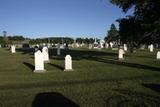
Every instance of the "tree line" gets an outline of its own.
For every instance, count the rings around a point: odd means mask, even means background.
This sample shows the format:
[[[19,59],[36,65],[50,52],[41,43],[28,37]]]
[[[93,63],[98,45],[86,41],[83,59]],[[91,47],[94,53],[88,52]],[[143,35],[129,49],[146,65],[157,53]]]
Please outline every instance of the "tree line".
[[[38,38],[34,39],[26,38],[22,36],[7,36],[9,37],[0,36],[0,43],[1,45],[12,44],[19,44],[17,43],[21,44],[22,42],[27,40],[29,44],[33,44],[48,43],[55,43],[53,44],[59,43],[63,44],[64,43],[71,44],[75,42],[81,44],[81,43],[90,44],[94,43],[95,39],[93,38],[78,38],[74,39],[69,37],[56,37],[42,38]]]

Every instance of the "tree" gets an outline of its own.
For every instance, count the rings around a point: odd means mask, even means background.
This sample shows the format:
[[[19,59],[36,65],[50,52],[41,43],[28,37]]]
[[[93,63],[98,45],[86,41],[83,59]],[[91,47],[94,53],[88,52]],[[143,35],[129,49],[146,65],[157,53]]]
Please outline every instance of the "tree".
[[[76,38],[76,42],[81,44],[82,42],[83,44],[83,39],[81,38]]]
[[[8,36],[9,42],[14,43],[18,43],[16,44],[20,43],[26,39],[22,36],[15,35],[17,36]]]
[[[139,37],[141,37],[141,33],[143,30],[140,24],[135,22],[135,18],[131,16],[127,18],[123,18],[118,20],[119,24],[119,31],[120,39],[123,44],[127,44],[130,50],[130,52],[133,52],[133,49],[139,46],[140,42],[141,42],[141,38]]]
[[[139,32],[141,33],[141,36],[136,36],[141,39],[138,39],[144,42],[147,40],[146,42],[148,42],[150,41],[151,43],[155,43],[158,38],[160,38],[160,13],[159,15],[160,11],[160,0],[110,0],[112,4],[114,4],[120,7],[125,12],[127,12],[130,8],[134,6],[134,15],[133,15],[135,24],[137,24],[138,22],[140,28],[143,28],[143,32]],[[128,27],[130,26],[129,24]],[[129,34],[128,36],[130,36]]]
[[[0,36],[0,44],[3,44],[3,38],[4,37]]]
[[[111,24],[110,30],[108,32],[106,38],[105,36],[105,41],[108,42],[113,41],[117,41],[118,39],[118,31],[115,26],[114,24]]]

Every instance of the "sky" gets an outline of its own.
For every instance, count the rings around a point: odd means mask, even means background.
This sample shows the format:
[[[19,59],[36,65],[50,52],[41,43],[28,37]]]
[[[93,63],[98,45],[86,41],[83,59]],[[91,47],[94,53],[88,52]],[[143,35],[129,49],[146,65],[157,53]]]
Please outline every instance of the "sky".
[[[127,14],[123,13],[121,9],[114,5],[109,2],[111,0],[0,0],[0,35],[2,35],[2,31],[7,31],[8,35],[12,36],[17,35],[22,35],[26,37],[32,38],[55,37],[70,37],[74,38],[79,37],[86,37],[101,38],[101,39],[105,37],[108,29],[109,31],[110,27],[110,26],[113,22],[118,28],[118,24],[115,20],[119,18],[125,17],[125,16],[133,13],[130,10]]]

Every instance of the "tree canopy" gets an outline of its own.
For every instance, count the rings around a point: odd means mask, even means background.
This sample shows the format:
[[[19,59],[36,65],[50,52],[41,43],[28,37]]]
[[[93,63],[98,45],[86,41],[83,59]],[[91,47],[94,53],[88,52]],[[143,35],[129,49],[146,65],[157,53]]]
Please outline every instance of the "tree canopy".
[[[109,29],[106,37],[105,36],[105,41],[108,42],[113,41],[118,39],[118,31],[114,24],[111,24],[110,31]]]
[[[130,40],[130,44],[132,42],[145,43],[149,44],[150,43],[155,43],[159,42],[156,40],[160,39],[160,13],[160,0],[110,0],[111,3],[118,6],[119,7],[124,11],[122,12],[127,12],[130,8],[134,8],[134,12],[133,16],[126,18],[119,19],[118,21],[120,24],[119,26],[120,34],[122,41],[125,42],[129,40]]]

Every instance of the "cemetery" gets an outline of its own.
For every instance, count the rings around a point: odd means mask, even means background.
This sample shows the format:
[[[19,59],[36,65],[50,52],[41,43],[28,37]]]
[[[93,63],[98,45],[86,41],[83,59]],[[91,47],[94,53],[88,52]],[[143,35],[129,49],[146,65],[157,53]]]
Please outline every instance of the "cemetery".
[[[1,17],[0,22],[0,103],[0,107],[160,107],[160,13],[160,0],[75,0],[6,0],[2,0],[0,8]]]
[[[61,94],[75,102],[79,106],[72,106],[75,107],[81,106],[86,107],[102,107],[105,105],[111,106],[113,105],[117,105],[125,100],[128,100],[122,104],[125,105],[132,105],[136,104],[140,106],[144,106],[145,105],[149,106],[160,105],[159,99],[160,97],[158,94],[159,92],[160,72],[160,60],[156,60],[159,58],[158,54],[158,50],[151,52],[147,49],[141,50],[137,50],[136,53],[124,52],[121,48],[123,55],[123,60],[118,60],[118,50],[106,49],[99,50],[95,49],[81,48],[65,49],[61,49],[61,54],[57,56],[57,49],[53,48],[48,48],[49,58],[49,63],[44,63],[44,57],[42,51],[35,51],[34,48],[30,48],[28,51],[21,49],[16,48],[16,53],[12,54],[8,49],[0,48],[0,79],[1,83],[0,88],[0,103],[1,107],[13,107],[22,106],[28,107],[33,104],[33,100],[37,93],[46,92],[56,92]],[[70,60],[72,62],[67,63],[66,60]]]

